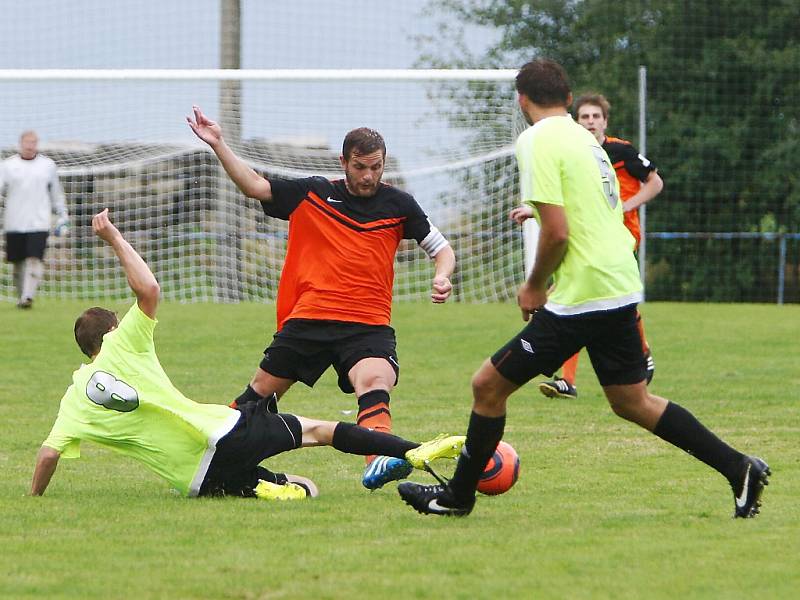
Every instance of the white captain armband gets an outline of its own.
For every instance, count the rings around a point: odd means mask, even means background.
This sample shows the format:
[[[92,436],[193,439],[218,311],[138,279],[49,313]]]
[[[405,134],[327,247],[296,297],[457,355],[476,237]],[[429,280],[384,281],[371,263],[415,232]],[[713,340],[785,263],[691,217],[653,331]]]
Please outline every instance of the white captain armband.
[[[430,230],[428,234],[419,244],[422,249],[427,253],[430,258],[434,258],[440,250],[449,245],[449,243],[439,230],[439,229],[432,224],[430,224]]]

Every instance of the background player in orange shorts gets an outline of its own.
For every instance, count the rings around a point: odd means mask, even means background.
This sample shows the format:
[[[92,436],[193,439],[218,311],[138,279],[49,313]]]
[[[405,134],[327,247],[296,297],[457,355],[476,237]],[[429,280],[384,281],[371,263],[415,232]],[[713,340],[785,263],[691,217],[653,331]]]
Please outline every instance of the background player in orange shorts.
[[[638,249],[641,237],[641,231],[639,217],[639,207],[651,200],[663,190],[663,182],[654,165],[645,157],[627,140],[606,136],[610,107],[608,100],[601,94],[587,94],[578,98],[575,104],[575,114],[577,121],[593,134],[611,159],[620,185],[620,193],[623,201],[624,223],[636,240],[636,249]],[[562,376],[539,384],[540,391],[548,397],[577,398],[577,390],[575,384],[579,354],[576,354],[565,362],[562,368]],[[637,312],[638,323],[644,351],[647,359],[647,382],[651,382],[654,372],[654,361],[644,333],[641,317]]]

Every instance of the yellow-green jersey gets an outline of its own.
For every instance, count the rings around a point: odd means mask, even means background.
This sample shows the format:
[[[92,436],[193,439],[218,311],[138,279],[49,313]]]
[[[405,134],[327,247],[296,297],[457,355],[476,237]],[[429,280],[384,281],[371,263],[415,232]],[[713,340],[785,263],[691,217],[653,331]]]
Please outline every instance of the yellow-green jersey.
[[[532,206],[538,220],[535,203],[553,204],[564,207],[569,230],[567,250],[553,276],[554,285],[545,308],[557,314],[568,315],[619,308],[642,301],[642,285],[633,251],[635,240],[623,223],[623,212],[615,172],[607,155],[591,133],[566,115],[548,117],[538,122],[518,136],[516,148],[522,202]]]
[[[215,451],[217,441],[234,427],[240,417],[240,412],[223,405],[201,404],[188,399],[173,385],[161,366],[155,351],[153,336],[156,321],[145,315],[135,303],[115,329],[105,335],[100,352],[90,364],[85,364],[73,373],[73,382],[62,398],[57,419],[44,445],[59,451],[64,458],[80,457],[80,442],[85,440],[97,443],[143,463],[184,495],[196,496]]]

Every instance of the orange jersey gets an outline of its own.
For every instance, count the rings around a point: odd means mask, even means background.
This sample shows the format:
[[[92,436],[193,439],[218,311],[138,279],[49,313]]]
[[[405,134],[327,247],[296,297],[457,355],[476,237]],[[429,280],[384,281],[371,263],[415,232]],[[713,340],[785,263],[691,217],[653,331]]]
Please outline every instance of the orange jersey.
[[[386,325],[390,324],[395,255],[401,240],[413,238],[421,243],[433,229],[426,215],[411,195],[383,183],[374,197],[364,198],[350,194],[343,180],[330,181],[320,176],[293,180],[271,179],[272,201],[262,202],[262,208],[267,215],[290,221],[287,250],[279,286],[277,302],[277,324],[279,331],[290,318],[352,322],[373,325]]]
[[[631,143],[622,139],[607,136],[602,146],[608,155],[615,169],[616,175],[619,181],[621,197],[624,202],[633,196],[639,191],[642,182],[646,181],[650,173],[657,169],[648,159],[641,155]],[[641,235],[638,209],[624,212],[624,223],[636,240],[636,247],[638,248]]]

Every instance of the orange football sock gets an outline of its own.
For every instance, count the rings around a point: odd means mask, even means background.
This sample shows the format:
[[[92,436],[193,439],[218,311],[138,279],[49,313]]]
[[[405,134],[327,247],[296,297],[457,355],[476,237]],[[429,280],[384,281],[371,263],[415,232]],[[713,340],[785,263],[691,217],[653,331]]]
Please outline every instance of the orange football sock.
[[[359,426],[386,433],[391,433],[391,414],[389,408],[390,397],[388,392],[384,390],[372,390],[365,393],[358,398],[359,410],[357,421]],[[375,455],[370,455],[365,457],[367,465],[375,458]]]
[[[574,386],[576,378],[577,370],[579,359],[579,353],[577,353],[565,361],[562,367],[562,378]]]

